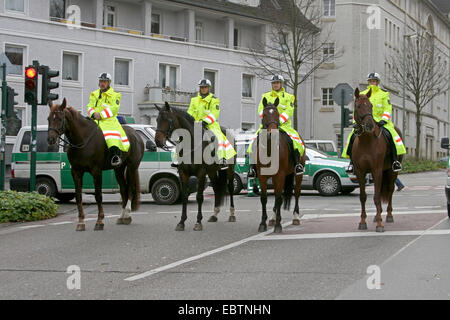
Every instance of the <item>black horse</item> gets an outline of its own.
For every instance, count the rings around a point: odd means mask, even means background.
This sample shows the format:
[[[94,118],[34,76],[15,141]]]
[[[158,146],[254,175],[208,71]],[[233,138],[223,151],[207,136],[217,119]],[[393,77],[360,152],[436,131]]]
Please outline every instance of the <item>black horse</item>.
[[[208,175],[215,194],[215,202],[214,215],[210,217],[209,222],[216,222],[221,206],[226,195],[227,187],[231,200],[229,222],[236,222],[233,198],[234,183],[233,185],[234,173],[234,161],[225,170],[221,170],[221,165],[214,163],[208,164],[204,160],[202,155],[201,163],[196,164],[194,159],[195,151],[203,153],[211,142],[205,141],[201,144],[194,142],[194,127],[195,121],[193,117],[186,112],[177,108],[171,106],[166,102],[164,107],[155,106],[160,111],[157,119],[156,142],[158,147],[164,148],[175,129],[185,129],[189,133],[191,143],[183,142],[183,152],[190,152],[190,156],[179,154],[184,159],[189,159],[189,163],[180,162],[178,166],[178,171],[181,179],[182,187],[182,214],[181,219],[176,227],[176,231],[184,231],[185,225],[185,220],[187,219],[188,185],[189,177],[196,176],[198,180],[197,200],[198,208],[197,222],[194,228],[195,231],[202,231],[202,206],[204,198],[203,194],[206,180],[206,175]],[[202,138],[206,128],[202,127]],[[198,151],[196,149],[198,144]]]
[[[76,231],[85,231],[84,214],[82,203],[82,184],[84,172],[88,172],[93,176],[95,187],[95,197],[98,207],[98,219],[94,230],[103,230],[104,226],[103,222],[104,216],[102,204],[102,171],[112,169],[108,156],[108,150],[103,133],[94,120],[84,117],[71,107],[67,107],[66,98],[61,105],[49,103],[50,111],[48,119],[48,136],[47,141],[49,145],[55,145],[64,133],[69,147],[67,153],[71,168],[72,176],[75,184],[76,198],[79,216],[79,220]],[[132,219],[129,212],[138,210],[140,193],[138,169],[144,153],[144,145],[140,136],[130,127],[124,126],[123,128],[130,142],[130,148],[128,152],[123,153],[123,163],[118,167],[114,167],[115,175],[120,187],[123,211],[116,223],[120,224],[130,224]]]

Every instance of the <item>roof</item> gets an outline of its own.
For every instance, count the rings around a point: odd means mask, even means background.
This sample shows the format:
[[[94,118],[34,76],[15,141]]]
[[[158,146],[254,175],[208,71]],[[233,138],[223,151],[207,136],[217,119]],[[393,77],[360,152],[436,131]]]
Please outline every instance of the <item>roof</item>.
[[[444,13],[450,13],[450,1],[448,0],[431,0],[440,11]]]

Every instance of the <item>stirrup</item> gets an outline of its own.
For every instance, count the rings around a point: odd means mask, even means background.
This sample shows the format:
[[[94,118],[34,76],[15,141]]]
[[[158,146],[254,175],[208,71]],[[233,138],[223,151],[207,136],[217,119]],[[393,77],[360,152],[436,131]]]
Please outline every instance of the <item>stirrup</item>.
[[[248,173],[248,177],[252,178],[257,176],[256,168],[252,167],[250,167],[250,169]]]
[[[398,172],[402,170],[402,166],[400,162],[398,161],[394,161],[392,165],[392,168],[393,172]]]
[[[303,165],[299,163],[299,165],[298,163],[295,167],[295,174],[298,175],[303,175],[304,171],[304,169]]]
[[[114,155],[111,160],[111,164],[113,167],[120,166],[122,164],[122,160],[119,155]]]
[[[176,168],[178,168],[179,164],[175,162],[173,162],[172,164],[171,162],[171,167]]]
[[[346,169],[346,173],[348,174],[352,174],[354,173],[354,169],[353,164],[350,163],[347,167]]]

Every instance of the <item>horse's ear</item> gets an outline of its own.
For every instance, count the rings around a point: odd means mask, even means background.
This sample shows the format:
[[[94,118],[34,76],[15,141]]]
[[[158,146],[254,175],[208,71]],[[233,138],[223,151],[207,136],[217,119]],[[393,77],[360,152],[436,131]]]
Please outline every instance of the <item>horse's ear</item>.
[[[371,87],[366,95],[368,99],[369,97],[370,99],[372,92],[372,88]]]
[[[159,112],[161,112],[161,108],[156,104],[154,104],[156,108]]]
[[[61,109],[64,110],[66,108],[67,104],[66,98],[64,98],[62,104],[61,105]]]
[[[277,98],[275,101],[274,106],[277,107],[278,106],[280,101],[278,97]]]
[[[168,111],[172,110],[170,108],[170,107],[169,103],[166,101],[165,104],[165,109]]]
[[[264,97],[262,102],[265,109],[267,106],[267,99]]]
[[[356,87],[355,92],[354,94],[356,99],[358,99],[360,95],[360,92],[358,87],[357,89]]]

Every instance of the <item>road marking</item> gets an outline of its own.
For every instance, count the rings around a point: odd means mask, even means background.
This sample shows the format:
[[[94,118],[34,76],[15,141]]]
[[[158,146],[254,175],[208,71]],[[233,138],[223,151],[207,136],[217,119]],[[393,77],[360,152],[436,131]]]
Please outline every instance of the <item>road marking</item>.
[[[441,206],[417,206],[413,208],[420,209],[430,209],[437,208],[441,208]]]
[[[126,281],[134,281],[142,279],[158,273],[172,269],[181,265],[201,259],[212,255],[221,252],[231,249],[236,247],[264,236],[273,232],[272,227],[270,230],[258,234],[229,244],[194,256],[181,260],[175,262],[143,273],[124,279]],[[282,224],[283,227],[290,225],[292,221]]]
[[[431,235],[450,235],[450,230],[432,230],[427,229],[427,230],[398,231],[372,232],[358,232],[336,233],[326,233],[304,234],[275,235],[266,236],[262,238],[253,239],[253,241],[259,241],[282,240],[291,240],[314,239],[344,238],[361,237],[388,236],[413,236],[420,235],[418,236]]]
[[[305,214],[302,219],[308,219],[327,218],[334,217],[332,218],[345,217],[359,217],[361,213],[344,213],[328,214],[324,214],[319,213],[315,214]],[[415,211],[399,211],[395,212],[391,213],[395,216],[396,215],[424,214],[443,213],[447,213],[447,210],[424,210],[426,211],[421,210],[417,210]],[[376,215],[376,212],[366,212],[367,216],[372,216]]]
[[[75,222],[72,221],[63,221],[65,222],[50,223],[49,225],[57,226],[58,225],[71,224]]]
[[[23,226],[17,227],[20,229],[29,229],[34,228],[43,227],[46,225],[32,225],[28,226]]]

